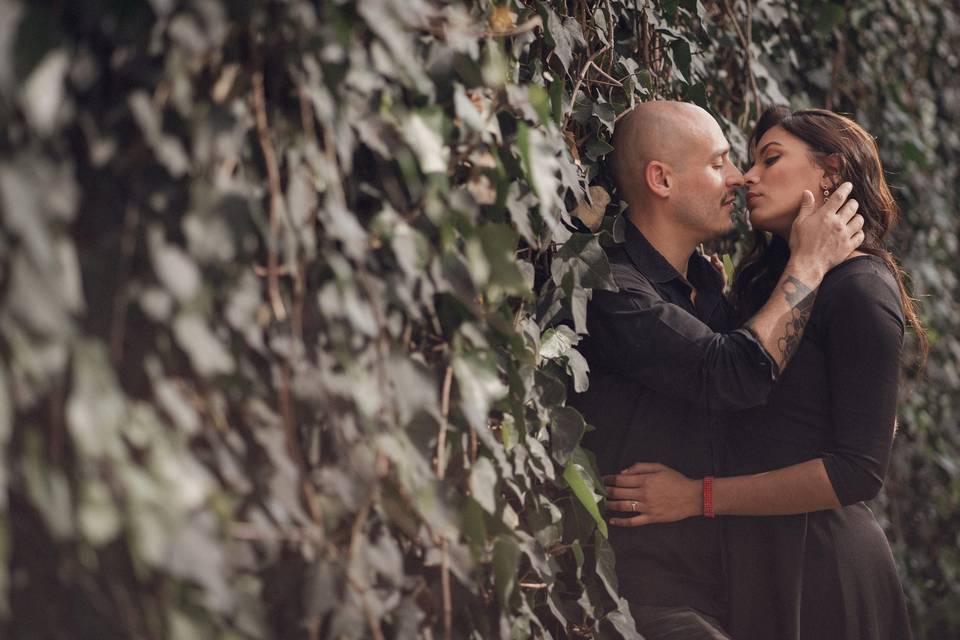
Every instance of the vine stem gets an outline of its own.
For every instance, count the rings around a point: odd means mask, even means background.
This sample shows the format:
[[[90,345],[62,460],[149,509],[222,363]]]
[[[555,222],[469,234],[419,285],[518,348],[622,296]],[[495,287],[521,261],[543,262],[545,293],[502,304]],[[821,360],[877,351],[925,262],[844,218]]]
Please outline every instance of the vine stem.
[[[615,32],[612,9],[610,0],[605,0],[605,6],[608,31],[608,43],[610,47],[615,47]],[[614,62],[614,56],[611,56],[608,61],[607,70],[608,74],[611,70]]]
[[[288,317],[280,292],[279,281],[280,271],[277,249],[280,219],[283,207],[283,198],[280,171],[276,152],[272,141],[267,113],[264,86],[263,62],[258,43],[252,35],[254,70],[251,76],[251,87],[257,136],[267,171],[268,185],[270,196],[267,268],[266,273],[269,299],[274,316],[280,322]],[[322,520],[316,490],[307,475],[307,464],[301,453],[291,390],[291,371],[288,363],[280,363],[279,403],[288,452],[301,474],[301,489],[305,503],[313,520],[317,522]],[[299,278],[299,271],[294,278]]]
[[[436,473],[439,479],[444,479],[446,467],[445,461],[446,441],[446,435],[448,424],[448,420],[450,396],[452,384],[453,371],[452,367],[448,365],[445,372],[442,389],[441,404],[441,411],[442,417],[438,436],[436,458]]]
[[[572,116],[577,94],[594,60],[611,48],[609,44],[599,49],[590,56],[582,69],[577,81],[571,94],[571,102],[570,111],[565,118],[563,130],[568,127]]]
[[[126,329],[126,321],[129,299],[128,285],[130,276],[130,268],[136,252],[137,232],[140,216],[138,208],[129,204],[125,209],[123,230],[121,240],[121,256],[119,268],[119,282],[113,303],[110,334],[109,340],[111,361],[116,365],[120,365],[123,358],[123,351]]]
[[[296,273],[294,280],[294,293],[292,327],[294,333],[302,344],[304,339],[304,325],[303,321],[306,292],[305,288],[306,278],[306,267],[307,257],[301,244],[298,254]],[[297,93],[302,126],[307,143],[311,147],[316,148],[318,143],[317,132],[314,123],[314,113],[312,105],[306,91],[301,87]],[[316,235],[317,216],[315,210],[310,217],[308,223],[311,235]]]
[[[746,0],[747,12],[747,29],[745,33],[733,12],[728,0],[723,0],[724,11],[728,14],[743,48],[745,52],[745,67],[756,113],[759,114],[760,108],[760,98],[755,76],[753,72],[751,46],[752,42],[752,0]],[[746,109],[738,122],[741,129],[745,126],[749,117],[750,110]]]
[[[449,553],[448,540],[444,537],[441,542],[441,549],[442,553],[441,564],[441,583],[443,603],[443,614],[444,640],[452,640],[452,602],[449,563]]]
[[[351,541],[347,557],[352,558],[363,537],[363,532],[370,510],[378,495],[377,485],[373,486],[366,501],[356,519],[351,530]],[[365,593],[366,589],[364,585],[358,583],[348,572],[348,582],[359,595],[362,605],[373,640],[385,640],[384,634],[376,617],[367,602]]]
[[[605,79],[603,80],[592,79],[590,82],[612,86],[622,87],[622,83],[615,78],[611,76],[602,69],[594,62],[590,61],[589,65]]]
[[[445,460],[446,446],[446,438],[453,374],[452,365],[447,365],[443,382],[441,400],[441,420],[440,429],[438,433],[436,471],[437,477],[442,480],[445,476],[446,468]],[[452,640],[452,600],[449,565],[449,544],[446,538],[441,538],[441,581],[443,616],[444,640]]]
[[[255,68],[251,77],[252,97],[258,141],[263,155],[268,176],[268,186],[270,194],[269,215],[269,235],[267,243],[268,256],[267,265],[268,293],[274,316],[281,321],[286,319],[286,311],[280,293],[279,285],[277,248],[279,229],[279,218],[283,202],[280,172],[276,154],[271,138],[266,108],[262,62],[258,53],[255,56]],[[253,52],[260,52],[258,46],[254,43]]]

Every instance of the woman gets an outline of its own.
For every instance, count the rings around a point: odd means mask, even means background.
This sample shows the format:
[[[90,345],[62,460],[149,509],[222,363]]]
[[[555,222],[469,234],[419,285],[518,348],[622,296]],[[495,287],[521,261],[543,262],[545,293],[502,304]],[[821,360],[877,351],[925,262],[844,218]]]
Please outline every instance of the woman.
[[[797,111],[776,106],[762,115],[749,144],[754,164],[744,177],[756,245],[739,267],[732,294],[740,317],[747,318],[767,300],[789,257],[787,240],[805,190],[827,197],[841,181],[852,181],[866,238],[858,251],[824,278],[798,350],[770,396],[768,405],[731,416],[725,432],[726,476],[712,482],[687,478],[659,464],[637,464],[618,476],[607,477],[611,511],[639,511],[639,517],[611,519],[612,525],[635,526],[709,514],[768,517],[726,518],[725,523],[729,613],[726,627],[734,638],[865,639],[901,639],[911,637],[904,599],[888,543],[865,501],[874,497],[882,486],[894,433],[901,349],[905,324],[911,324],[926,352],[925,335],[903,283],[903,275],[883,244],[899,214],[887,185],[873,139],[852,120],[826,110]]]

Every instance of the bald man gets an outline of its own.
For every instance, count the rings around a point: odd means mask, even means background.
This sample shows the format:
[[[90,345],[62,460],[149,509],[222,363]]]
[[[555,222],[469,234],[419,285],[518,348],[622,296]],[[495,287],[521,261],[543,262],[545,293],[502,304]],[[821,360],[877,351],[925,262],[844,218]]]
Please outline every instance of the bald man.
[[[614,172],[621,199],[627,204],[625,242],[607,251],[618,292],[595,291],[588,310],[588,335],[581,346],[592,371],[590,389],[572,400],[596,428],[584,442],[595,454],[602,474],[616,474],[637,462],[660,462],[691,477],[713,476],[718,468],[717,413],[764,404],[778,373],[788,364],[808,320],[815,292],[826,272],[849,255],[862,242],[861,221],[845,183],[816,211],[809,193],[790,236],[791,257],[767,304],[741,328],[734,329],[732,310],[724,298],[722,275],[694,248],[731,231],[735,191],[744,184],[741,172],[729,160],[730,146],[716,120],[697,106],[676,102],[641,103],[617,123],[614,138]],[[610,540],[615,550],[621,593],[629,602],[640,632],[648,639],[728,638],[721,626],[725,611],[723,566],[718,522],[708,517],[634,528],[610,528]]]

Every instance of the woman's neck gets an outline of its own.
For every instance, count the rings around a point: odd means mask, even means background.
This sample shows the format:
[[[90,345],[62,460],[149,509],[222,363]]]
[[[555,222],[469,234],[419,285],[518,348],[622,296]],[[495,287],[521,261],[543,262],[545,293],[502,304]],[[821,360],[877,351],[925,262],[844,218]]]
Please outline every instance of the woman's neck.
[[[777,236],[784,241],[788,248],[789,253],[789,247],[790,229],[788,229],[785,234],[781,231],[772,230],[773,235]],[[846,257],[844,261],[848,260],[854,257],[868,255],[867,253],[858,249],[853,251],[850,255]]]

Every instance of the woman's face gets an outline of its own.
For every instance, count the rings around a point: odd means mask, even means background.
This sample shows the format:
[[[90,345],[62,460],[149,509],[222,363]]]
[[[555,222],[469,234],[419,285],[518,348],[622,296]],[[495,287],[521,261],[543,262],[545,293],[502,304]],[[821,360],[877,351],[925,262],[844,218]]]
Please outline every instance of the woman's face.
[[[747,206],[750,213],[750,221],[753,228],[774,233],[788,239],[792,224],[799,211],[804,190],[811,190],[817,203],[823,202],[824,187],[832,191],[833,185],[823,169],[814,162],[810,146],[778,125],[768,130],[757,143],[754,164],[743,177],[747,187]]]

